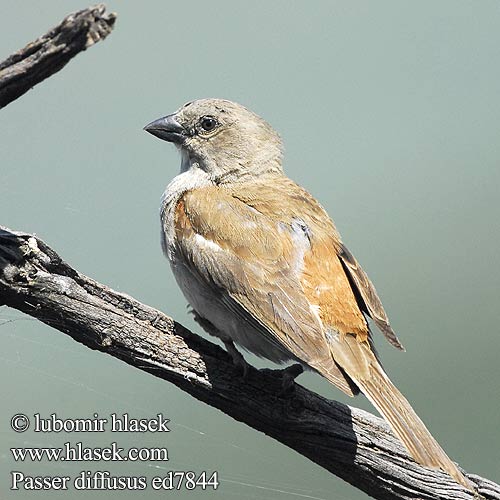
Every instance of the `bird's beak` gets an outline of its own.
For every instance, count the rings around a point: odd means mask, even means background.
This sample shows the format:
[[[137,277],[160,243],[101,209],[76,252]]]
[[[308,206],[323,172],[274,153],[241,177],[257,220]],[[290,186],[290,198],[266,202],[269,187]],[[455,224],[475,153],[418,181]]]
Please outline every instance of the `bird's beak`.
[[[144,128],[144,130],[161,139],[173,143],[180,144],[185,140],[186,135],[184,127],[177,122],[175,118],[175,114],[172,114],[158,119],[148,124]]]

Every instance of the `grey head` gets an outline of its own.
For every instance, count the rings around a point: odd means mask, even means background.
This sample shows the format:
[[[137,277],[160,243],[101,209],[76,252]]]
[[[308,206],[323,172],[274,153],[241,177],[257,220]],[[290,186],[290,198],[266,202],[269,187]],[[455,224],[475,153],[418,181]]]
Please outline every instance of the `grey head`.
[[[180,149],[182,156],[182,171],[192,168],[201,168],[216,182],[232,182],[268,173],[282,173],[282,143],[280,137],[267,122],[241,105],[228,100],[218,99],[202,99],[187,103],[176,112],[156,120],[145,126],[144,130],[161,139],[173,143]]]

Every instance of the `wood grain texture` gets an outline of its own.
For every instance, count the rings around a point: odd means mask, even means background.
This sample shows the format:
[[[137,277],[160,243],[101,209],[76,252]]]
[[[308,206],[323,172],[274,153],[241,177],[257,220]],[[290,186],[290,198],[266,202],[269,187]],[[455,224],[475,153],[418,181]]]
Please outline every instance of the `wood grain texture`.
[[[104,4],[100,4],[69,15],[59,24],[45,34],[10,56],[0,64],[0,109],[22,95],[36,85],[61,69],[75,56],[108,36],[112,31],[116,18],[116,13],[106,13]],[[19,22],[19,20],[12,20],[12,22]]]
[[[387,500],[417,499],[469,500],[476,497],[491,500],[500,500],[500,486],[479,476],[466,474],[477,487],[477,495],[455,483],[446,473],[421,467],[412,460],[384,421],[364,411],[328,400],[297,385],[295,393],[287,398],[280,396],[281,380],[270,372],[251,370],[248,380],[242,380],[235,370],[227,352],[189,331],[166,315],[124,294],[115,291],[83,275],[68,265],[42,241],[34,236],[0,227],[0,303],[18,309],[63,332],[92,349],[109,354],[153,375],[173,383],[187,393],[281,442],[375,498]]]

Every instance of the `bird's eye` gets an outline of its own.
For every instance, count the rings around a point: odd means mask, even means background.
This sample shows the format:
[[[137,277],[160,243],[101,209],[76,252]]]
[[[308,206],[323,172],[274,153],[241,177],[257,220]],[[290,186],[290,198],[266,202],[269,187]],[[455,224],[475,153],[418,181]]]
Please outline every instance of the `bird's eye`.
[[[210,116],[203,116],[205,117],[201,118],[200,123],[202,129],[207,132],[214,130],[218,124],[217,120],[214,117]]]

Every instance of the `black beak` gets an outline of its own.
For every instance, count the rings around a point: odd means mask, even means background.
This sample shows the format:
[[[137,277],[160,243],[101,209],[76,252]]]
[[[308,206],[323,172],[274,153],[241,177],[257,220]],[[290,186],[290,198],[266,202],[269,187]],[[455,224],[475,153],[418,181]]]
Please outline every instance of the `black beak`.
[[[156,120],[148,124],[144,128],[144,130],[161,139],[172,143],[181,144],[186,137],[185,130],[175,119],[175,113]]]

